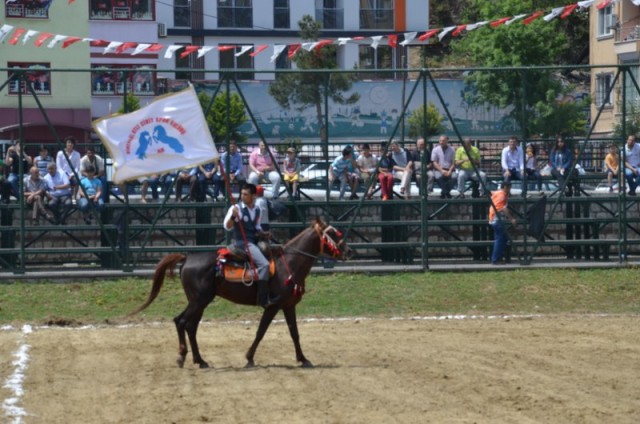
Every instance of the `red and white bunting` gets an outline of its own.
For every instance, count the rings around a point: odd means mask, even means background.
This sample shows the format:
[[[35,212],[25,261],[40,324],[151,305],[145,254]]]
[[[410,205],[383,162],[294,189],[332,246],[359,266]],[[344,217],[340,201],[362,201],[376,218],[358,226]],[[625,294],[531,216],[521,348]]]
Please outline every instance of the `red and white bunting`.
[[[287,45],[282,44],[278,44],[273,46],[273,53],[271,57],[270,58],[270,62],[272,63],[277,59],[287,46]]]
[[[268,45],[264,44],[262,45],[260,45],[254,48],[254,51],[251,53],[250,54],[251,57],[254,57],[261,52],[267,49],[268,47]]]
[[[198,48],[198,53],[197,57],[200,58],[207,54],[207,53],[215,48],[214,46],[204,46],[199,49]]]

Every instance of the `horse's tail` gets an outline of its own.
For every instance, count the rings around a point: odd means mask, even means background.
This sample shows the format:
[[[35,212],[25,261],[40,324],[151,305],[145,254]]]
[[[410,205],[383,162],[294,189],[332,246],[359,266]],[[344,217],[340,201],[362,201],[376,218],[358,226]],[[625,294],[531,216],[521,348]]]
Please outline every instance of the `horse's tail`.
[[[152,282],[152,287],[147,299],[142,305],[128,315],[129,317],[137,314],[149,306],[155,299],[159,293],[164,281],[167,270],[169,271],[169,275],[173,277],[175,266],[180,262],[185,260],[186,256],[179,253],[171,253],[173,254],[166,255],[158,264],[155,271]]]

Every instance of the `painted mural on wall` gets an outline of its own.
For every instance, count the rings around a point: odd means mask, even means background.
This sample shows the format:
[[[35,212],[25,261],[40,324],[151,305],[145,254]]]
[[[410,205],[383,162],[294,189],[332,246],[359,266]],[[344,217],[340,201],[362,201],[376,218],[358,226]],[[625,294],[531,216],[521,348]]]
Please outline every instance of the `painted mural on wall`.
[[[351,92],[355,91],[360,93],[360,100],[355,104],[346,106],[329,102],[329,138],[363,138],[382,139],[390,137],[401,117],[403,100],[403,81],[364,81],[354,83]],[[455,135],[453,122],[463,136],[508,136],[517,131],[515,123],[508,116],[508,110],[490,106],[472,106],[465,102],[464,89],[466,84],[461,80],[437,80],[436,84],[445,102],[440,101],[432,84],[428,82],[427,91],[427,102],[434,103],[442,116],[446,134]],[[268,93],[269,81],[239,82],[241,89],[264,136],[273,139],[297,138],[306,139],[319,139],[320,124],[317,119],[314,108],[308,108],[302,111],[282,109]],[[406,113],[407,117],[422,104],[422,87],[418,87],[410,100],[409,97],[416,81],[407,81],[404,92],[409,104]],[[253,122],[249,121],[240,130],[250,139],[257,139],[259,136]],[[211,95],[215,91],[216,83],[199,83],[196,89],[204,90]],[[399,137],[402,131],[398,128],[394,136]],[[172,89],[179,89],[181,84],[176,84]],[[448,118],[445,108],[449,111],[452,119]]]

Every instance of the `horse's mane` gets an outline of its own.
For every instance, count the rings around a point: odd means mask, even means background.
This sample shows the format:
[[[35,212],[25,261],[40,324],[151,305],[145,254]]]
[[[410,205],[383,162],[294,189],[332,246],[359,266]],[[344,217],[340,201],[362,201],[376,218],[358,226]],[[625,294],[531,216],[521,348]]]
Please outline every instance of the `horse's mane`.
[[[317,225],[319,225],[322,229],[326,228],[328,224],[324,222],[321,218],[317,217],[316,217],[310,225],[304,230],[299,233],[293,238],[286,243],[285,246],[287,246],[294,243],[298,241],[298,239],[302,237],[308,229],[312,229]]]

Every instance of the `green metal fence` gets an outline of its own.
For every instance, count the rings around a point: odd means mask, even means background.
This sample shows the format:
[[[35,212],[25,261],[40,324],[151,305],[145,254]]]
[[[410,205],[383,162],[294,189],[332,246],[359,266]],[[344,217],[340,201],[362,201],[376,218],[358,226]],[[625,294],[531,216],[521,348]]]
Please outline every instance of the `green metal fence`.
[[[496,134],[477,118],[462,119],[454,113],[450,103],[461,95],[444,91],[441,76],[465,78],[472,74],[518,74],[518,85],[512,88],[519,99],[526,99],[531,79],[540,78],[541,72],[561,74],[563,67],[475,69],[395,69],[393,75],[404,75],[401,95],[385,105],[384,123],[376,136],[333,136],[340,127],[339,119],[351,119],[355,135],[361,123],[356,120],[381,119],[382,113],[364,109],[379,102],[383,93],[370,92],[370,99],[362,99],[357,109],[347,106],[350,116],[331,102],[331,76],[339,71],[298,71],[316,77],[319,102],[306,116],[319,112],[320,119],[311,122],[308,137],[287,137],[284,131],[274,134],[275,125],[266,118],[249,92],[253,84],[237,80],[233,71],[219,71],[219,81],[192,83],[213,95],[207,109],[212,109],[216,94],[226,101],[226,123],[230,127],[231,93],[237,93],[242,101],[253,134],[240,145],[245,153],[261,139],[272,148],[275,161],[281,164],[284,148],[294,144],[300,153],[306,172],[299,201],[283,192],[281,198],[287,212],[271,224],[275,243],[284,243],[318,215],[345,229],[349,244],[357,250],[356,266],[385,265],[424,270],[437,263],[488,263],[493,242],[487,219],[491,198],[476,195],[446,199],[428,192],[427,160],[423,155],[419,178],[413,180],[411,198],[382,201],[376,193],[372,200],[364,199],[369,185],[376,189],[376,177],[362,182],[358,200],[337,200],[338,187],[327,183],[326,167],[346,145],[371,144],[375,154],[385,154],[388,143],[396,139],[407,149],[413,149],[416,136],[423,136],[431,145],[437,141],[438,133],[429,133],[425,114],[420,134],[412,134],[408,120],[415,108],[433,103],[441,112],[453,145],[457,147],[465,136],[474,138],[482,153],[481,169],[487,173],[487,187],[468,186],[470,194],[495,189],[502,178],[498,157],[510,133],[518,136],[522,148],[530,142],[538,146],[539,158],[544,163],[553,136],[530,134],[526,118],[531,111],[522,100],[521,118],[525,125],[509,125],[503,135]],[[161,195],[157,202],[144,204],[139,199],[140,183],[132,182],[127,189],[109,184],[110,195],[106,207],[93,225],[84,224],[75,205],[69,208],[64,224],[45,222],[35,226],[29,222],[30,210],[21,193],[0,205],[0,268],[14,273],[70,267],[119,269],[129,271],[154,264],[168,252],[213,251],[229,242],[221,223],[230,201],[228,196],[218,201],[178,202]],[[621,261],[640,253],[639,201],[624,190],[609,192],[603,167],[604,154],[611,143],[621,149],[625,139],[613,136],[594,136],[594,127],[608,106],[602,103],[582,134],[564,134],[575,148],[576,159],[585,173],[574,170],[567,180],[575,188],[570,195],[551,178],[545,177],[543,191],[548,200],[542,239],[530,236],[528,212],[541,196],[537,189],[529,190],[531,183],[526,177],[515,189],[510,204],[520,223],[511,230],[510,260],[524,264],[561,260],[584,261]],[[61,150],[63,137],[49,117],[47,105],[21,71],[4,69],[0,75],[10,75],[0,86],[0,93],[14,99],[19,118],[17,139],[28,152],[38,145],[24,140],[22,113],[25,96],[33,98],[52,136],[47,144]],[[639,85],[627,66],[612,66],[616,71],[608,96],[621,86],[620,108],[622,133],[626,133],[628,93],[640,93]],[[349,74],[357,81],[367,80],[367,70]],[[11,84],[24,84],[25,92],[8,93]],[[228,148],[230,137],[217,138],[220,150]],[[63,72],[93,72],[97,70],[50,70],[52,74]],[[181,88],[185,81],[170,81],[169,87]],[[510,105],[499,122],[509,122]],[[122,85],[122,100],[127,94],[127,84]],[[20,180],[28,172],[20,166]],[[484,103],[467,108],[489,108]],[[580,70],[587,73],[593,69],[583,66]],[[623,181],[622,170],[615,180]],[[622,148],[621,163],[627,159]],[[173,70],[156,70],[163,75]],[[104,158],[107,151],[96,149]],[[327,267],[339,266],[327,261]]]

